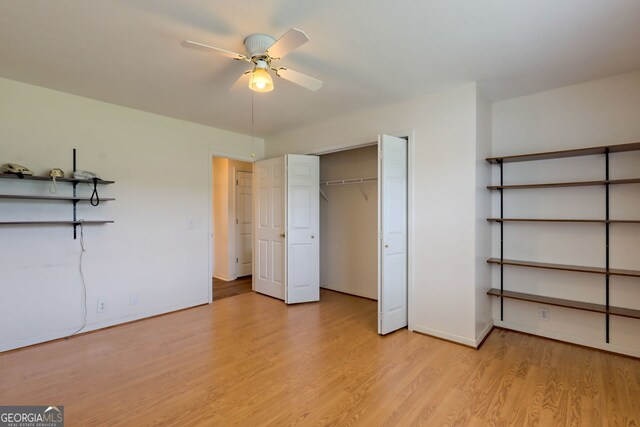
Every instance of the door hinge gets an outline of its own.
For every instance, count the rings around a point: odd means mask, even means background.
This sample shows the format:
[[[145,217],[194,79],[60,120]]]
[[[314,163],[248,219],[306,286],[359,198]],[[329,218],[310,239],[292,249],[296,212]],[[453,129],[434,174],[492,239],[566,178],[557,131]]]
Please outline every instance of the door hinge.
[[[239,224],[237,217],[236,219],[236,224]]]
[[[379,150],[379,159],[383,159],[383,151],[381,150]]]
[[[382,240],[383,239],[383,235],[382,231],[379,231],[379,240]]]
[[[238,258],[236,258],[236,263],[238,263]]]
[[[240,185],[239,184],[239,180],[236,179],[236,186]]]

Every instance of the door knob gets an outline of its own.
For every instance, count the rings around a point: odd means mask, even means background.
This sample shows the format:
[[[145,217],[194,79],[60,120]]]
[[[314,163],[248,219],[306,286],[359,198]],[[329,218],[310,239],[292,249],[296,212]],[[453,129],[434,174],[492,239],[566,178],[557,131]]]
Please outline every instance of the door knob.
[[[311,239],[314,239],[315,237],[315,235],[311,235]]]
[[[280,233],[280,237],[283,238],[285,238],[285,233]]]
[[[390,246],[387,244],[384,245],[386,249],[387,248]]]

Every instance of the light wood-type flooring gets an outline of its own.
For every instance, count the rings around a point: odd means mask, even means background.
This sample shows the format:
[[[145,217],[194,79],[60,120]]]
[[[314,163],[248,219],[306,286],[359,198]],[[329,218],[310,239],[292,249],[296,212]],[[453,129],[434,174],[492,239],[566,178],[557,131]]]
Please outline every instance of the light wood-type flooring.
[[[217,278],[213,278],[213,301],[246,293],[252,291],[252,276],[245,276],[232,281],[225,281]]]
[[[0,404],[65,405],[66,426],[119,425],[210,425],[283,426],[287,425],[438,426],[445,425],[640,426],[640,361],[504,330],[494,330],[480,351],[404,330],[382,337],[376,334],[376,302],[322,290],[322,302],[292,306],[252,292],[180,312],[0,355]]]

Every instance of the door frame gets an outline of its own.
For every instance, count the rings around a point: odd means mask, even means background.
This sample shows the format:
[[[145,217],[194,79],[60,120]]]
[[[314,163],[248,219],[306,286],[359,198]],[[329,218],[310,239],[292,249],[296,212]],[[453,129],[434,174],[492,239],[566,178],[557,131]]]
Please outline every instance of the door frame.
[[[233,177],[236,182],[233,186],[233,197],[232,195],[234,201],[233,212],[234,219],[238,220],[238,193],[237,189],[238,185],[238,172],[254,174],[253,171],[249,171],[233,166]],[[233,235],[233,252],[236,258],[238,254],[237,250],[239,225],[236,221],[232,221]],[[252,196],[252,229],[253,227],[253,175],[252,176],[251,180]],[[239,278],[238,273],[239,264],[236,261],[235,266],[234,275],[235,279]],[[253,237],[252,239],[252,265],[253,263]]]
[[[412,232],[414,228],[414,215],[413,211],[414,201],[414,169],[415,171],[414,158],[415,130],[412,128],[390,132],[380,132],[388,135],[406,139],[407,141],[407,245],[407,303],[408,331],[414,331],[413,309],[415,292],[414,283],[414,261],[413,257],[415,244]],[[376,141],[368,142],[346,142],[307,151],[302,151],[297,154],[321,155],[326,154],[374,145],[378,146],[377,137],[379,135],[375,135]]]
[[[213,260],[215,255],[213,245],[213,225],[214,221],[213,202],[213,158],[216,157],[224,158],[252,163],[253,164],[257,159],[256,157],[235,155],[213,150],[208,150],[208,198],[207,196],[208,203],[208,276],[207,285],[208,293],[208,302],[210,305],[213,301],[213,290],[212,286],[213,274]],[[235,249],[235,236],[234,238],[234,251]],[[235,185],[234,187],[234,198],[235,196]],[[234,211],[235,209],[235,201],[234,203]]]

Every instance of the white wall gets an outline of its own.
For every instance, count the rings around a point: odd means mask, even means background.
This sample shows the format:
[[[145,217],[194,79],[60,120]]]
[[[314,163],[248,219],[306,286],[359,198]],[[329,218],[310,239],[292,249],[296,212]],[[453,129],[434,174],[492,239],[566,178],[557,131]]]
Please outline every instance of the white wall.
[[[235,228],[236,209],[235,176],[235,171],[252,171],[252,163],[220,157],[213,157],[213,234],[214,246],[213,257],[214,269],[213,273],[214,277],[227,281],[237,279]]]
[[[476,84],[472,83],[454,89],[396,104],[366,110],[268,137],[267,141],[268,157],[288,152],[304,153],[342,144],[363,144],[373,141],[378,134],[413,129],[415,137],[410,158],[413,206],[410,225],[411,243],[409,248],[411,263],[409,276],[414,288],[411,294],[411,329],[470,345],[476,345],[476,246],[476,137]]]
[[[321,287],[377,300],[377,252],[378,204],[377,181],[367,183],[321,187],[329,200],[320,197],[320,282]],[[368,146],[320,156],[320,181],[327,181],[345,179],[377,177],[378,146]]]
[[[491,155],[492,139],[492,104],[479,90],[477,94],[476,149],[476,176],[475,189],[476,211],[475,260],[476,276],[475,280],[476,288],[475,300],[476,320],[476,341],[480,343],[490,331],[493,325],[492,318],[492,300],[485,295],[491,286],[492,271],[486,260],[491,257],[492,249],[491,226],[485,219],[491,215],[492,205],[486,186],[491,184],[491,166],[485,159]]]
[[[616,144],[640,141],[640,71],[494,103],[493,108],[493,155],[502,155]],[[527,332],[640,357],[640,320],[611,316],[611,344],[605,344],[605,323],[603,315],[550,306],[550,321],[538,321],[539,304],[505,300],[504,322],[500,322],[499,303],[495,298],[493,313],[495,324]],[[538,224],[505,224],[505,258],[603,267],[605,262],[605,239],[604,224]],[[505,216],[543,218],[605,218],[604,187],[575,187],[573,188],[505,191]],[[595,275],[505,267],[505,289],[604,304],[604,276]],[[585,157],[510,164],[504,165],[505,184],[572,180],[598,180],[604,178],[604,156]],[[613,224],[611,228],[611,267],[640,270],[640,226]],[[640,185],[633,184],[611,187],[611,219],[640,219]],[[640,309],[640,278],[611,277],[611,305]],[[611,154],[611,178],[640,177],[640,152]],[[494,225],[493,256],[499,256],[499,227]],[[493,287],[499,287],[499,267],[493,267]],[[494,215],[499,215],[498,196],[493,196]],[[494,166],[494,182],[498,182],[498,168]]]
[[[122,107],[0,78],[0,163],[13,162],[24,164],[40,175],[55,166],[70,173],[72,148],[78,148],[78,167],[95,171],[117,183],[100,189],[103,197],[112,196],[118,200],[93,208],[86,204],[78,204],[79,216],[88,219],[114,219],[115,224],[85,228],[85,273],[87,288],[89,330],[207,302],[211,279],[208,272],[211,152],[237,157],[251,157],[251,137]],[[0,351],[65,336],[82,324],[82,293],[78,270],[79,240],[73,240],[71,227],[0,227]],[[72,206],[65,202],[51,203],[1,201],[0,220],[71,219]],[[48,194],[47,184],[0,182],[0,193]],[[108,299],[108,311],[97,315],[96,306],[98,298]],[[263,141],[259,139],[257,157],[263,157]],[[60,185],[59,194],[69,193],[69,186]],[[131,295],[138,295],[138,305],[130,305]],[[81,187],[81,192],[86,195],[89,188]]]

